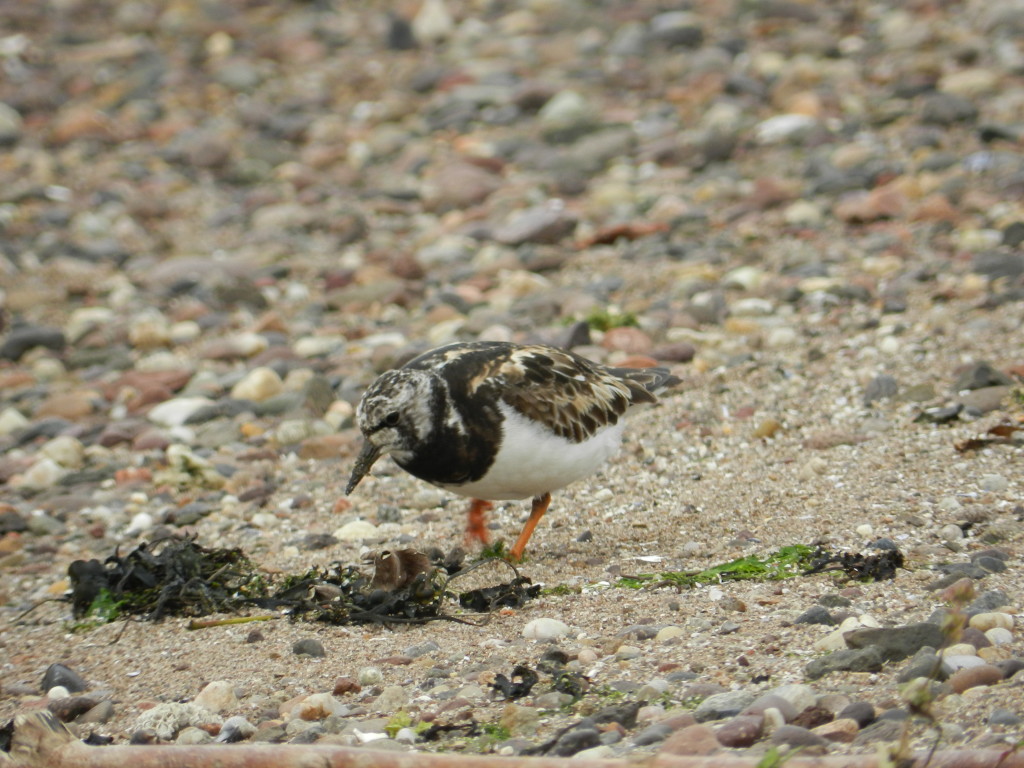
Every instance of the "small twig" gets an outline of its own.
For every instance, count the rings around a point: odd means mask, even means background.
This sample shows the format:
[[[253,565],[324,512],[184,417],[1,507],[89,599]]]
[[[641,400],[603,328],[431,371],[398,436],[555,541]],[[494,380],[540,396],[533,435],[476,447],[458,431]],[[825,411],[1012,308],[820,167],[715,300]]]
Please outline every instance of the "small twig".
[[[190,621],[186,628],[189,630],[196,630],[220,626],[249,623],[259,621],[268,621],[280,618],[278,615],[258,615],[260,616],[242,617],[235,617],[223,619],[204,619],[200,620],[194,619]]]
[[[21,622],[21,620],[44,604],[50,602],[67,602],[65,598],[59,597],[53,597],[40,600],[14,618],[13,623],[17,624]]]

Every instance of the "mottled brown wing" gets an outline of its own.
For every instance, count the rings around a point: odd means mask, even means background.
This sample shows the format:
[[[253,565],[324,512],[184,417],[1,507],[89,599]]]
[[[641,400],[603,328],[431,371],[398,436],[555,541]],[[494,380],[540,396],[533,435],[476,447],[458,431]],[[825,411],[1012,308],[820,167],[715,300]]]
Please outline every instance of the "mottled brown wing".
[[[541,346],[517,347],[488,380],[500,388],[500,397],[517,411],[546,425],[556,434],[573,442],[582,442],[606,427],[616,424],[629,407],[636,404],[655,402],[656,397],[641,384],[568,352]]]

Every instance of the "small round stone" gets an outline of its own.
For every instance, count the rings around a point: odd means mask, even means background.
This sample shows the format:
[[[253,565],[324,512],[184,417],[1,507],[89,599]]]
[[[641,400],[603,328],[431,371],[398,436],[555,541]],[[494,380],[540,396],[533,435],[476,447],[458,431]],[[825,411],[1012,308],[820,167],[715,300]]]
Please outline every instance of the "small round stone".
[[[1006,491],[1009,486],[1009,482],[1004,476],[997,474],[985,474],[980,478],[979,485],[982,490],[995,493],[1001,493]]]
[[[383,679],[383,674],[380,668],[373,666],[367,666],[359,669],[357,673],[357,681],[360,686],[367,687],[379,684]]]
[[[1014,619],[1010,614],[999,612],[987,612],[976,614],[969,619],[969,626],[984,632],[997,627],[1012,631],[1014,624]]]
[[[522,634],[524,638],[544,641],[557,639],[568,635],[570,630],[569,626],[560,620],[551,618],[538,618],[527,623],[522,630]]]
[[[296,641],[291,648],[294,655],[307,655],[312,657],[321,658],[326,656],[326,651],[321,641],[315,638],[307,638]]]
[[[1004,627],[997,626],[991,628],[984,632],[984,637],[993,645],[1007,645],[1013,642],[1014,638],[1013,633]]]

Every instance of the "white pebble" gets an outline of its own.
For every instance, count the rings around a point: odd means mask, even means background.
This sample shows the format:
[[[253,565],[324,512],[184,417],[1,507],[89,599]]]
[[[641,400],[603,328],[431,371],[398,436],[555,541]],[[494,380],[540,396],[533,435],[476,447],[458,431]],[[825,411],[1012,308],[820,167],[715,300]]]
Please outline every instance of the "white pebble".
[[[107,307],[81,307],[72,311],[65,326],[65,334],[71,343],[79,341],[83,336],[92,331],[107,325],[115,319],[115,314],[113,310]]]
[[[782,348],[791,346],[795,344],[799,341],[799,335],[795,329],[787,326],[779,326],[781,327],[772,328],[765,340],[766,345],[771,348]]]
[[[812,202],[804,200],[799,200],[786,207],[783,214],[785,220],[788,224],[800,226],[804,226],[815,225],[821,222],[823,215],[820,207]]]
[[[939,535],[944,541],[953,542],[961,540],[964,536],[963,530],[957,524],[946,524],[939,530]]]
[[[1013,642],[1013,634],[1010,630],[1003,627],[996,626],[984,632],[985,637],[994,645],[1005,645]]]
[[[378,530],[376,526],[369,522],[364,520],[354,520],[342,526],[333,532],[333,536],[338,539],[344,541],[355,541],[376,538],[378,535]]]
[[[371,666],[367,666],[359,669],[357,675],[357,680],[361,686],[368,687],[380,683],[383,679],[383,674],[379,668]]]
[[[774,312],[774,305],[769,301],[765,299],[754,297],[750,297],[737,300],[730,306],[730,315],[737,317],[763,317],[772,315]]]
[[[209,683],[195,696],[194,703],[207,709],[212,712],[223,712],[236,706],[238,702],[233,685],[227,681],[217,680]]]
[[[232,398],[250,400],[257,402],[261,402],[282,393],[285,389],[282,380],[276,371],[268,367],[262,366],[254,369],[247,374],[231,388],[231,394]]]
[[[977,649],[972,645],[968,643],[956,643],[941,650],[940,655],[944,657],[947,656],[972,656],[977,655]]]
[[[254,356],[266,350],[269,345],[269,341],[263,336],[259,334],[251,332],[244,332],[236,335],[227,340],[228,344],[241,356],[248,357]]]
[[[169,339],[176,344],[184,344],[195,340],[201,336],[202,330],[197,322],[189,320],[176,322],[172,324],[169,329]]]
[[[6,407],[0,414],[0,436],[8,435],[29,425],[29,420],[14,407]]]
[[[643,650],[638,647],[630,645],[622,645],[617,650],[615,654],[615,658],[620,661],[626,661],[638,658],[643,655]]]
[[[395,736],[395,741],[405,744],[415,744],[419,739],[417,733],[412,728],[404,727],[398,730]]]
[[[149,513],[141,512],[134,516],[125,532],[125,536],[132,537],[150,530],[153,526],[154,522],[154,518]]]
[[[188,418],[199,409],[212,404],[210,399],[203,397],[181,397],[168,400],[153,407],[147,414],[150,421],[163,426],[171,427],[182,426]]]
[[[676,625],[668,625],[658,631],[654,638],[655,642],[664,642],[671,639],[685,634],[685,630],[681,627]]]
[[[901,344],[898,338],[894,336],[886,336],[877,344],[879,351],[887,355],[894,355],[899,352],[901,348]]]
[[[833,631],[813,643],[812,648],[814,651],[825,652],[844,650],[848,648],[844,635],[849,630],[840,628]]]
[[[763,144],[775,144],[784,142],[795,136],[806,132],[814,128],[818,123],[817,119],[811,116],[797,113],[788,113],[774,116],[767,119],[755,126],[755,136],[758,143]]]
[[[129,329],[128,337],[132,346],[138,349],[152,349],[164,346],[170,342],[169,325],[166,318],[158,314],[154,314],[149,316],[137,318]]]
[[[40,382],[50,382],[59,380],[65,377],[67,371],[63,363],[56,358],[42,357],[35,361],[32,365],[32,375]]]
[[[309,437],[313,434],[313,427],[310,421],[303,419],[286,419],[281,422],[273,433],[276,441],[281,445],[294,445]]]
[[[68,435],[62,435],[49,440],[40,447],[39,454],[51,459],[64,468],[73,469],[81,468],[84,462],[85,449],[82,443],[75,438]]]
[[[811,706],[815,705],[817,701],[817,695],[812,687],[804,684],[787,684],[775,688],[766,692],[779,696],[790,703],[797,712],[801,712]]]
[[[944,673],[948,675],[960,669],[965,669],[987,664],[983,659],[975,655],[951,655],[949,656],[943,656],[941,665]]]
[[[48,699],[52,701],[55,700],[69,698],[71,694],[70,691],[64,686],[58,685],[48,689],[46,694]]]
[[[941,499],[938,504],[938,509],[943,512],[954,513],[961,511],[963,507],[957,498],[953,496],[946,496]]]
[[[760,286],[764,279],[765,275],[764,271],[759,268],[754,266],[746,265],[734,269],[730,271],[723,277],[722,282],[723,286],[736,286],[744,290],[751,291],[755,290]],[[767,314],[771,314],[771,304],[768,302],[769,310]]]
[[[293,350],[297,356],[305,358],[320,357],[333,352],[344,345],[345,340],[342,336],[329,335],[325,336],[305,337],[296,340],[293,346]]]
[[[67,471],[50,458],[42,458],[24,473],[17,485],[21,487],[33,489],[45,489],[53,487]]]
[[[568,625],[559,620],[551,618],[539,618],[528,622],[524,627],[522,633],[523,637],[542,641],[556,639],[566,636],[570,630]]]
[[[997,627],[1008,630],[1012,630],[1014,623],[1013,617],[1009,614],[1001,612],[987,612],[976,614],[969,619],[969,626],[984,632]]]
[[[860,524],[855,530],[858,535],[859,536],[866,539],[872,537],[874,532],[873,528],[870,524]]]

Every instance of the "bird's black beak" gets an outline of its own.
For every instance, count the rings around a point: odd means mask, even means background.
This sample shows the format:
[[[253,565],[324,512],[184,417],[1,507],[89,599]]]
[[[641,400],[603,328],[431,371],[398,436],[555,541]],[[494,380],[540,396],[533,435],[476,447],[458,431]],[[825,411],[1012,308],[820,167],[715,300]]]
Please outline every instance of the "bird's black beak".
[[[345,490],[345,494],[349,495],[368,472],[377,459],[382,455],[382,450],[366,439],[357,458]]]

